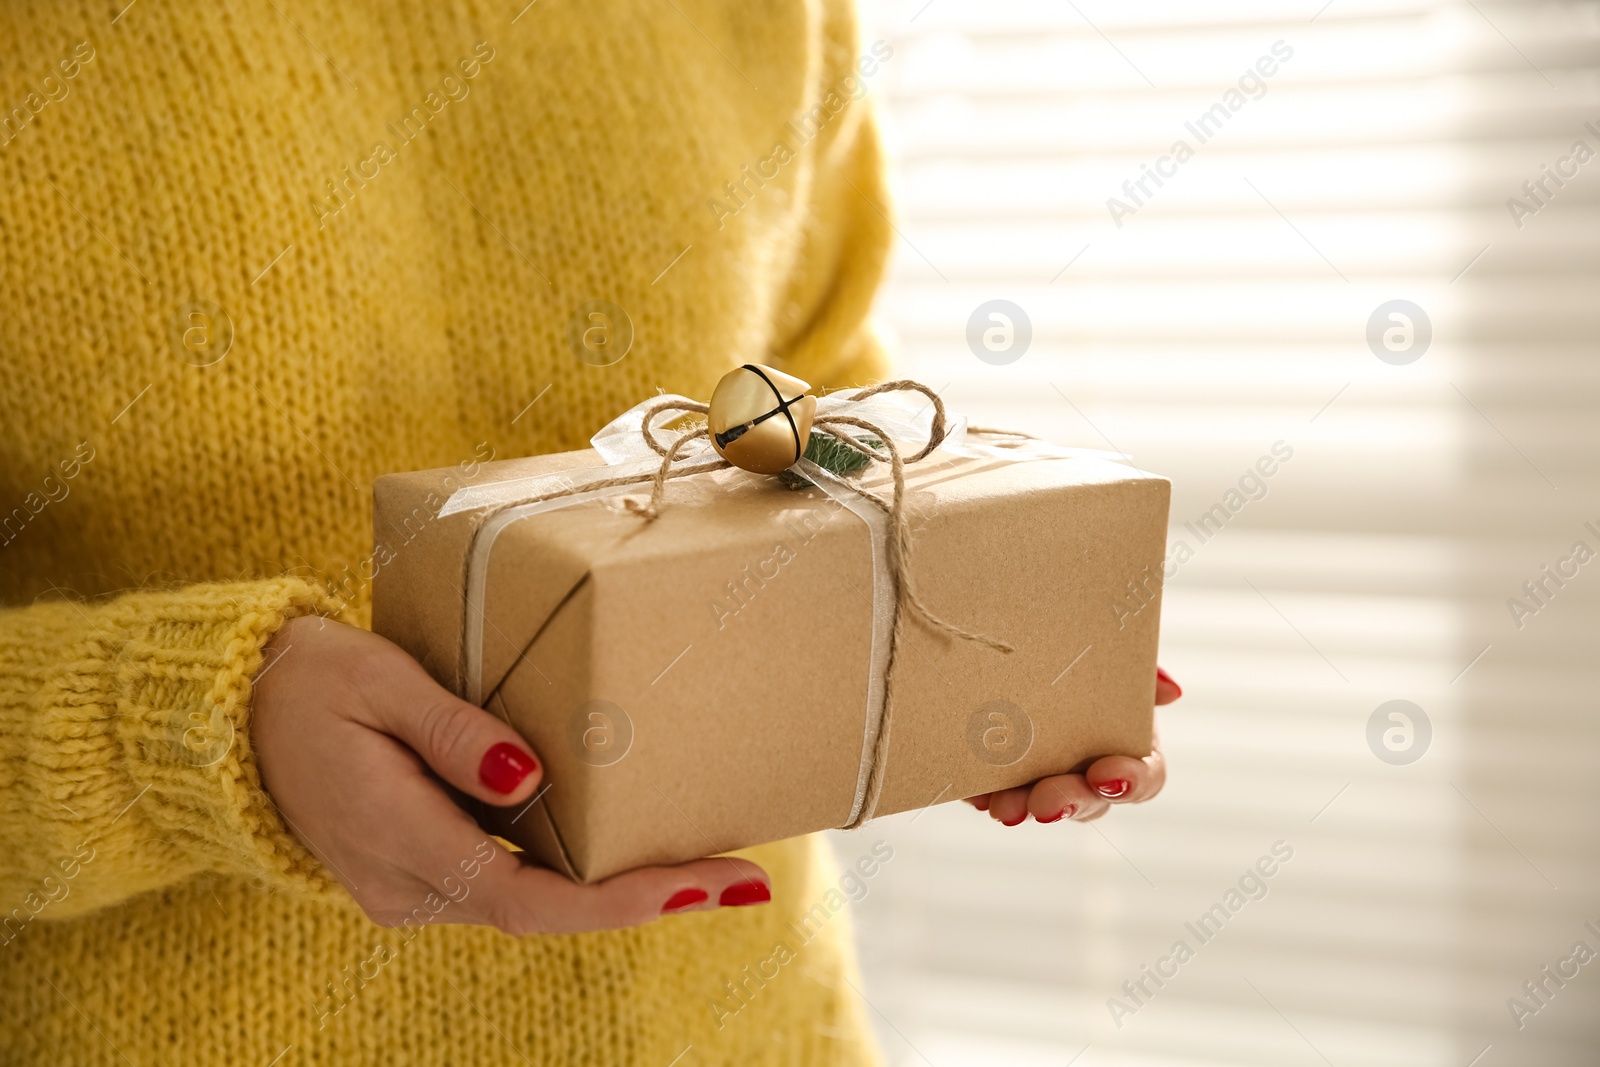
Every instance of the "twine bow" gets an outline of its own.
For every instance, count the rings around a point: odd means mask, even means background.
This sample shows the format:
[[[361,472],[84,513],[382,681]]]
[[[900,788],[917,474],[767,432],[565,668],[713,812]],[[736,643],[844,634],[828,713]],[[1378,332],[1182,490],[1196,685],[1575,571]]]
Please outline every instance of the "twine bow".
[[[1011,644],[958,626],[933,613],[915,592],[909,573],[910,528],[905,515],[905,464],[922,461],[944,441],[948,430],[943,402],[936,392],[919,382],[904,378],[857,391],[850,399],[856,403],[878,394],[893,391],[915,391],[927,396],[934,409],[927,443],[911,457],[903,457],[890,434],[871,421],[847,414],[820,414],[813,419],[812,432],[824,432],[871,461],[890,465],[893,487],[891,500],[887,503],[873,493],[857,488],[857,492],[889,517],[890,534],[886,548],[897,609],[907,609],[937,631],[1009,654],[1015,650]],[[648,446],[662,458],[654,476],[648,503],[627,500],[624,505],[651,522],[658,517],[667,480],[675,475],[674,467],[690,442],[710,436],[706,426],[682,433],[669,445],[663,445],[655,436],[654,418],[665,412],[706,414],[708,404],[671,398],[645,408],[641,431]],[[837,427],[852,426],[872,433],[883,443],[887,456],[867,446]],[[713,468],[731,466],[723,459]]]

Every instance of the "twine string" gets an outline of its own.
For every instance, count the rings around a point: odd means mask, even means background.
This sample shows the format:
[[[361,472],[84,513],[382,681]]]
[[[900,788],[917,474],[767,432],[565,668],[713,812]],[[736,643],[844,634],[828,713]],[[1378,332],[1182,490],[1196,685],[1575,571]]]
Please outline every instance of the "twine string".
[[[649,447],[659,455],[666,456],[668,451],[667,446],[662,445],[655,436],[653,422],[656,415],[666,411],[677,411],[680,415],[693,413],[708,414],[709,404],[691,401],[664,400],[644,410],[641,428],[642,435]]]

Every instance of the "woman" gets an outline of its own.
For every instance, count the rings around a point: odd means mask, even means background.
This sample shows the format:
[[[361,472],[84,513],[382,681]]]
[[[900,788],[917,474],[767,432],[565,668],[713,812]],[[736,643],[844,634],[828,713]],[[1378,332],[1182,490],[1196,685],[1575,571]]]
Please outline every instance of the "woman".
[[[844,928],[829,929],[773,982],[750,987],[731,1012],[728,990],[830,882],[829,859],[814,839],[578,887],[495,846],[451,801],[438,778],[489,803],[524,804],[540,785],[538,757],[494,717],[453,698],[393,646],[363,630],[371,572],[368,487],[377,474],[575,447],[609,417],[659,388],[703,397],[727,368],[754,356],[820,384],[851,384],[881,375],[884,362],[864,323],[890,242],[876,136],[860,97],[893,48],[858,48],[853,13],[838,0],[774,3],[757,16],[723,3],[332,5],[238,3],[207,9],[35,1],[0,8],[0,236],[5,292],[0,549],[0,996],[9,1007],[0,1045],[4,1063],[855,1063],[871,1061]],[[1103,760],[1088,772],[975,801],[1001,821],[1083,819],[1158,791],[1164,772],[1155,758]],[[398,927],[422,903],[431,921]]]

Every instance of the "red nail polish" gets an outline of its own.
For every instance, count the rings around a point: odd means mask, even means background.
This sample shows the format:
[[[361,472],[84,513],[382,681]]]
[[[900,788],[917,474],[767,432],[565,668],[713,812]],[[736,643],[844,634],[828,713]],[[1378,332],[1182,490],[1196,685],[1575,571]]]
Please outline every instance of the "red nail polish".
[[[718,903],[724,906],[745,906],[768,902],[771,898],[770,888],[764,883],[757,881],[746,881],[727,886],[720,895]]]
[[[684,909],[701,903],[708,899],[708,894],[704,889],[696,888],[692,888],[679,891],[671,896],[660,911],[665,914]]]
[[[1177,697],[1181,697],[1183,692],[1181,687],[1163,668],[1157,667],[1157,676],[1160,681],[1164,681],[1174,689]]]
[[[1062,819],[1066,814],[1066,810],[1064,809],[1051,817],[1043,818],[1036,817],[1037,822],[1045,824],[1053,823]]]
[[[1009,827],[1013,827],[1022,823],[1026,818],[1026,812],[1025,814],[1013,820],[1001,820],[1003,825]]]
[[[538,762],[533,756],[512,743],[502,742],[490,747],[482,759],[479,770],[480,781],[488,788],[502,794],[508,794],[514,791],[527,777],[538,769]]]
[[[1130,792],[1130,783],[1123,779],[1112,779],[1101,783],[1094,788],[1103,796],[1109,799],[1119,798]]]

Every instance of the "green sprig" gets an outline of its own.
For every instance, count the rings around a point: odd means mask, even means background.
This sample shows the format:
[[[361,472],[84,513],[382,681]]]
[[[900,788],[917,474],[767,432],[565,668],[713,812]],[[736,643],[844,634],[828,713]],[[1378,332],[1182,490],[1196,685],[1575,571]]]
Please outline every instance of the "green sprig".
[[[861,470],[870,462],[869,457],[860,451],[845,444],[830,434],[813,432],[810,437],[804,453],[804,458],[840,477],[847,477]],[[778,476],[781,482],[792,491],[809,488],[814,484],[791,468],[782,472]],[[884,442],[875,438],[869,438],[859,442],[878,451],[884,451]]]

